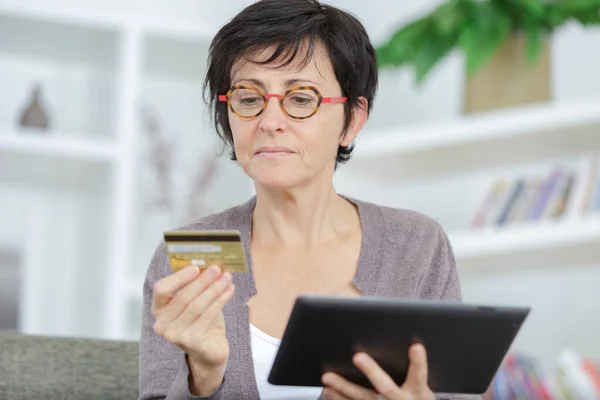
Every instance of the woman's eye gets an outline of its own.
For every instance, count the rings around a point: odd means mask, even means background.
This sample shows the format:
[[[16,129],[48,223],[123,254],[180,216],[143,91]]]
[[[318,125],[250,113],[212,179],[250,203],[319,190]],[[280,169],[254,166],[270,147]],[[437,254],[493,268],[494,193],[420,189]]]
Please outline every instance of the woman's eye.
[[[245,97],[247,98],[243,98],[240,100],[243,105],[249,105],[247,106],[256,105],[258,102],[258,97]]]
[[[295,105],[305,106],[306,105],[311,105],[313,101],[313,99],[309,97],[296,95],[292,97],[292,100]]]

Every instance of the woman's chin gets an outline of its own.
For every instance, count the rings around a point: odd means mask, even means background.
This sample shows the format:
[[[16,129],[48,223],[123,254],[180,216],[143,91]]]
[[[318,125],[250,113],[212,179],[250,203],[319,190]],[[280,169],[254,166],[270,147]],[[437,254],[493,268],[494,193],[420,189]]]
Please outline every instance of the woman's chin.
[[[272,171],[262,171],[251,175],[252,178],[255,184],[263,189],[270,190],[288,190],[298,186],[304,181],[300,178],[297,173],[285,173],[285,171]]]
[[[275,179],[271,178],[265,179],[258,179],[254,178],[255,185],[256,185],[263,189],[268,190],[279,191],[283,191],[291,189],[297,186],[297,182],[290,180]]]

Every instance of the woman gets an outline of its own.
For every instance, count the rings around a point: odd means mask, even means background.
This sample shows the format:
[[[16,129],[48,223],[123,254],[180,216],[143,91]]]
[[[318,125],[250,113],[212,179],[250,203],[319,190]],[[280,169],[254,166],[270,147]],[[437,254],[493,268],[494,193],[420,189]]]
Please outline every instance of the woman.
[[[382,398],[394,400],[435,398],[427,384],[427,361],[424,347],[416,345],[410,349],[410,372],[405,384],[399,388],[368,354],[358,353],[353,361],[369,377],[379,395],[331,373],[323,375],[323,388],[278,387],[267,384],[266,377],[296,297],[304,292],[350,296],[371,295],[446,299],[460,299],[460,289],[451,248],[441,227],[433,220],[415,212],[383,207],[338,195],[332,183],[335,168],[350,158],[354,140],[369,116],[377,85],[376,54],[362,25],[352,15],[314,0],[264,0],[250,5],[220,30],[212,42],[206,81],[218,134],[232,150],[232,157],[254,181],[257,195],[246,203],[200,220],[182,229],[236,229],[241,232],[251,273],[231,275],[214,266],[201,272],[191,266],[172,275],[163,244],[159,245],[148,269],[144,290],[144,307],[140,354],[140,387],[142,399],[365,399]]]

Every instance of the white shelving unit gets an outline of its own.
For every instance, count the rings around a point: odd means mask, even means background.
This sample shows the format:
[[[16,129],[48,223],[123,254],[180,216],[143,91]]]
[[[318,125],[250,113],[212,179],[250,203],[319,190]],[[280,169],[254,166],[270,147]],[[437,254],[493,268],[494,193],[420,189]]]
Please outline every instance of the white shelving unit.
[[[205,115],[201,88],[208,46],[215,30],[156,18],[133,18],[129,15],[103,12],[89,12],[67,7],[38,7],[14,2],[0,7],[0,72],[3,97],[0,107],[0,205],[6,207],[22,206],[27,214],[26,220],[7,213],[7,224],[16,228],[2,233],[22,232],[23,277],[21,330],[26,332],[122,338],[134,338],[138,335],[143,280],[150,258],[164,231],[188,221],[193,215],[174,213],[181,205],[175,202],[171,208],[153,206],[151,199],[162,191],[168,191],[176,200],[202,197],[202,208],[195,208],[202,215],[243,201],[253,194],[250,182],[232,162],[216,156],[215,142]],[[42,103],[51,118],[49,131],[23,130],[17,123],[19,114],[28,100],[28,93],[34,83],[42,83]],[[153,147],[162,141],[171,143],[172,157],[167,186],[157,186],[160,176]],[[221,179],[197,193],[188,191],[208,166]],[[160,125],[152,137],[143,121],[141,110],[148,105]],[[20,240],[10,240],[12,246]]]
[[[343,193],[391,206],[411,208],[439,218],[446,227],[454,249],[461,275],[467,277],[491,273],[505,273],[519,269],[533,269],[575,264],[580,265],[592,265],[600,260],[600,219],[593,215],[588,216],[572,213],[557,221],[545,221],[478,230],[469,229],[469,223],[493,180],[501,176],[513,176],[532,169],[549,171],[556,163],[577,164],[579,157],[600,154],[600,100],[566,104],[554,103],[527,106],[464,117],[453,121],[409,126],[383,131],[365,130],[358,139],[354,157],[348,164],[341,167],[336,178],[336,187]],[[448,210],[443,213],[439,206],[447,201]],[[428,198],[433,205],[429,207],[421,203]],[[578,201],[579,196],[575,195],[572,201]]]

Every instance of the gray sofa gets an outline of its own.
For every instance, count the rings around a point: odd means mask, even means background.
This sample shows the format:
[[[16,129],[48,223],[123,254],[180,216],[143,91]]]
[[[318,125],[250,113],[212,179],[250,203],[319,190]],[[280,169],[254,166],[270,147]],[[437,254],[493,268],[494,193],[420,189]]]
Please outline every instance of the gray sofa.
[[[133,342],[78,338],[23,335],[0,331],[0,400],[67,399],[86,399],[119,400],[136,399],[138,395],[138,342]]]

